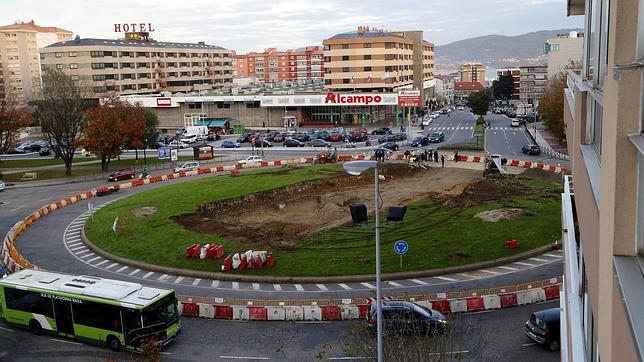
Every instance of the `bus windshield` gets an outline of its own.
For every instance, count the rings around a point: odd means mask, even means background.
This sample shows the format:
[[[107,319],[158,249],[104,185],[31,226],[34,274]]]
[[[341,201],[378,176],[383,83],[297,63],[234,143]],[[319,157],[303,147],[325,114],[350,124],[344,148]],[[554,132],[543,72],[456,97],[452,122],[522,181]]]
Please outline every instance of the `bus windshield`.
[[[149,307],[144,309],[142,314],[144,327],[156,325],[162,323],[167,327],[176,322],[178,318],[177,301],[173,292]]]

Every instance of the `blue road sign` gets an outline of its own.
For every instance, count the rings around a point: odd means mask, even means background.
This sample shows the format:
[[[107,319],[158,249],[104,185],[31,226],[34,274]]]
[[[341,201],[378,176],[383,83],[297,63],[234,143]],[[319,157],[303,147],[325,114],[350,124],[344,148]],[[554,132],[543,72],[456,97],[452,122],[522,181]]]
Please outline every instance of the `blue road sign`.
[[[407,242],[403,240],[398,240],[394,245],[394,249],[397,254],[402,255],[406,254],[409,248]]]

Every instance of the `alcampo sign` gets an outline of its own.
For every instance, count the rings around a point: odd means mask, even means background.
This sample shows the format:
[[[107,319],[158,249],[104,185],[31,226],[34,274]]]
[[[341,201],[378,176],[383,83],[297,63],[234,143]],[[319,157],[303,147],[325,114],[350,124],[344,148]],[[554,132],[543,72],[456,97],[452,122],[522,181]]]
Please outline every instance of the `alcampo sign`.
[[[325,103],[342,104],[363,104],[367,105],[372,104],[380,104],[382,101],[382,97],[378,95],[373,96],[371,95],[343,95],[328,91],[325,98]]]

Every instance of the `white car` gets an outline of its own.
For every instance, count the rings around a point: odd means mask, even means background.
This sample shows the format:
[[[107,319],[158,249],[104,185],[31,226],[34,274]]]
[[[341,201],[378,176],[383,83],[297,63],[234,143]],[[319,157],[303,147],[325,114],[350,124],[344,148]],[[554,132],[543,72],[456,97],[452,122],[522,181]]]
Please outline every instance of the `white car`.
[[[195,134],[191,135],[187,135],[181,138],[180,141],[188,144],[197,142],[197,135],[193,135]]]
[[[429,117],[436,118],[440,116],[440,113],[438,112],[433,112],[429,115],[431,116]]]
[[[184,171],[184,172],[197,170],[199,167],[199,162],[196,162],[192,161],[190,162],[186,162],[178,166],[173,169],[173,172],[177,172]]]
[[[460,106],[458,108],[459,112],[460,111],[464,110],[464,107]]]
[[[515,119],[514,118],[511,122],[511,127],[518,127],[522,124],[521,123],[519,120]]]
[[[425,119],[422,121],[422,125],[425,126],[429,126],[432,121],[432,118],[427,118],[429,119]]]
[[[5,181],[0,180],[0,191],[3,191],[6,187],[5,183],[3,182]]]
[[[174,140],[167,145],[171,148],[179,148],[181,149],[189,147],[189,145],[181,141]]]
[[[245,159],[239,160],[238,163],[243,165],[246,164],[257,164],[261,162],[263,162],[263,160],[260,156],[254,155],[255,156],[250,156]]]

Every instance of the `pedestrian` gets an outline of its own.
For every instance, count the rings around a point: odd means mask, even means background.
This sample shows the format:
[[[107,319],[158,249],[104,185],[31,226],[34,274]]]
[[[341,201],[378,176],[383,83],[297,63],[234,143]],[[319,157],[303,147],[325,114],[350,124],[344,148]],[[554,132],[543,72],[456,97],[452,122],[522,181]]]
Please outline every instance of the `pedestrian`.
[[[434,151],[434,160],[437,164],[438,160],[438,152],[436,151]]]
[[[458,162],[458,151],[455,151],[454,154],[454,162]]]
[[[402,123],[400,126],[400,131],[401,133],[404,132],[404,127]]]
[[[265,128],[265,122],[262,122],[262,128]]]
[[[407,149],[404,153],[404,156],[407,161],[409,161],[409,157],[411,154],[412,153],[408,150]]]
[[[441,160],[442,166],[444,169],[445,163],[445,159],[444,155],[441,155]]]
[[[428,156],[428,151],[426,148],[424,151],[424,155],[425,161],[429,161],[430,160]]]

